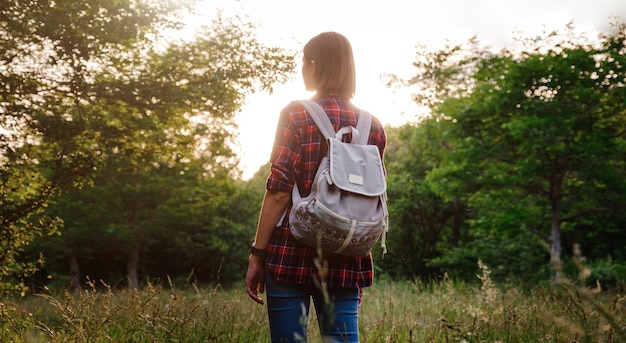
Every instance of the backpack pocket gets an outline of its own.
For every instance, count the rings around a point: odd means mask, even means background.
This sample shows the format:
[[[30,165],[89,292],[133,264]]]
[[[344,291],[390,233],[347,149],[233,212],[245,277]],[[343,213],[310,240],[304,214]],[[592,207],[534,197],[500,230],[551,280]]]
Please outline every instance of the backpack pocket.
[[[345,191],[371,197],[379,196],[385,193],[386,189],[386,184],[382,160],[377,146],[373,145],[363,145],[346,143],[334,138],[329,138],[330,177],[333,184],[337,187]]]

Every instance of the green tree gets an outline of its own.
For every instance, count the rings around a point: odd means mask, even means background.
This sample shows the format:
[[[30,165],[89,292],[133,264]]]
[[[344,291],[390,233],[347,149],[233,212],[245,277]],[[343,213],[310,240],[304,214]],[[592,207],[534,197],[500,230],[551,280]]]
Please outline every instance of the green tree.
[[[137,287],[136,264],[143,242],[142,238],[160,204],[167,199],[172,175],[183,175],[193,161],[201,161],[205,178],[227,169],[237,176],[236,159],[229,146],[234,130],[233,116],[240,109],[247,93],[260,89],[271,90],[272,83],[284,80],[293,68],[293,59],[281,49],[262,46],[254,37],[252,25],[218,17],[214,23],[201,29],[192,41],[170,42],[160,36],[160,29],[180,27],[178,15],[184,8],[169,2],[150,1],[84,2],[67,1],[3,3],[2,14],[9,19],[3,28],[7,42],[17,41],[3,50],[3,76],[8,82],[2,93],[2,124],[8,133],[2,147],[6,157],[2,164],[5,189],[16,189],[27,178],[33,180],[23,191],[11,193],[17,205],[2,201],[3,221],[19,229],[24,240],[12,233],[11,240],[27,243],[32,239],[20,221],[27,222],[56,191],[92,175],[93,184],[112,197],[99,200],[99,205],[109,203],[114,214],[119,220],[109,220],[107,229],[127,245],[118,252],[127,257],[130,286]],[[19,205],[28,209],[17,220],[10,216]]]
[[[64,187],[84,181],[95,165],[94,144],[98,145],[98,138],[90,128],[90,112],[85,110],[96,96],[91,86],[95,76],[108,62],[112,53],[128,49],[140,38],[156,33],[156,22],[165,27],[170,24],[168,17],[176,13],[176,9],[164,2],[116,1],[81,2],[61,0],[52,2],[32,1],[7,1],[0,3],[0,82],[0,180],[1,188],[0,215],[1,225],[0,284],[13,275],[18,275],[31,267],[15,265],[16,254],[38,234],[56,230],[58,221],[40,215],[48,200]],[[14,287],[4,283],[0,291]]]
[[[253,35],[253,26],[219,18],[211,25],[203,28],[192,41],[171,45],[162,52],[155,50],[144,59],[145,51],[138,51],[137,60],[120,61],[124,77],[118,77],[120,70],[105,76],[104,88],[110,90],[114,101],[106,104],[110,117],[119,139],[115,141],[116,145],[109,148],[106,158],[108,176],[98,187],[99,191],[112,186],[110,195],[120,197],[121,204],[127,212],[124,219],[107,230],[123,239],[121,252],[127,259],[127,273],[131,288],[138,287],[137,268],[142,247],[148,244],[144,239],[150,236],[148,232],[153,228],[159,206],[173,191],[171,178],[190,172],[189,161],[202,161],[201,177],[207,178],[228,171],[231,177],[238,177],[236,156],[229,146],[235,131],[234,116],[239,110],[247,93],[260,89],[270,89],[273,82],[284,81],[287,73],[293,69],[293,58],[280,49],[262,46]],[[173,169],[177,172],[166,172],[170,177],[153,177],[168,169]],[[121,214],[119,206],[114,205],[109,209]],[[126,78],[132,79],[128,85]]]
[[[439,165],[446,148],[446,143],[441,135],[444,127],[441,122],[432,118],[426,118],[415,124],[407,124],[398,128],[386,127],[388,144],[385,155],[385,164],[387,173],[390,219],[390,229],[387,241],[389,253],[377,264],[385,274],[395,277],[421,277],[428,280],[440,275],[440,271],[430,265],[429,261],[440,256],[442,251],[458,245],[462,234],[462,226],[460,220],[463,211],[460,203],[456,200],[446,201],[433,190],[430,184],[425,182],[426,175]]]
[[[624,170],[623,166],[626,105],[625,70],[626,61],[624,40],[626,29],[622,24],[614,34],[601,36],[598,44],[587,43],[557,32],[532,42],[521,52],[503,51],[495,55],[476,50],[472,58],[459,59],[448,68],[441,64],[437,75],[456,74],[451,80],[459,79],[459,71],[471,80],[467,94],[445,98],[433,108],[434,112],[452,123],[446,135],[452,138],[452,149],[444,158],[440,167],[427,176],[428,180],[449,197],[465,193],[464,199],[472,212],[468,222],[475,237],[503,239],[507,242],[531,242],[528,233],[548,240],[551,264],[555,272],[561,270],[562,256],[562,234],[592,218],[591,214],[608,209],[602,198],[608,196],[619,204],[624,204]]]
[[[182,191],[165,207],[169,212],[162,211],[161,225],[168,229],[163,230],[165,239],[149,247],[155,257],[159,254],[175,258],[171,264],[171,275],[186,276],[193,272],[194,280],[201,282],[219,284],[228,284],[240,280],[245,273],[250,241],[253,236],[260,206],[260,200],[257,202],[241,180],[234,180],[226,175],[198,181],[193,187]],[[163,262],[157,268],[151,269],[164,277]]]
[[[199,160],[188,164],[183,175],[167,175],[160,173],[160,180],[153,180],[149,183],[142,182],[145,188],[151,184],[157,187],[154,193],[146,193],[144,204],[144,213],[152,211],[155,218],[150,221],[143,219],[141,262],[138,268],[139,279],[155,281],[170,278],[179,283],[185,279],[200,283],[213,283],[228,284],[241,279],[245,270],[250,240],[253,236],[263,194],[267,171],[260,172],[251,181],[236,180],[226,171],[211,176],[203,175],[204,168]],[[53,215],[61,216],[65,222],[63,233],[35,241],[28,251],[35,257],[40,250],[46,253],[46,273],[53,276],[54,285],[80,287],[85,275],[94,280],[103,280],[110,284],[118,284],[122,278],[120,273],[125,266],[124,247],[136,240],[116,232],[113,223],[118,222],[124,223],[129,212],[128,205],[120,201],[119,193],[125,191],[120,187],[112,188],[96,178],[95,186],[69,192],[55,199],[49,208]],[[166,193],[167,197],[154,211],[147,208],[151,201],[161,198]],[[73,272],[67,278],[68,261]]]

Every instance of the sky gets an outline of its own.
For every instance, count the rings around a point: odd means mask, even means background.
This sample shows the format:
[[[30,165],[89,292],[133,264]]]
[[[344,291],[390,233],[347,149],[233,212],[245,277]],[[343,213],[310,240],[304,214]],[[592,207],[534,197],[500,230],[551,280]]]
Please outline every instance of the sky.
[[[571,21],[578,30],[593,38],[600,32],[608,32],[612,21],[626,22],[626,0],[383,0],[308,0],[199,0],[196,16],[189,19],[190,23],[208,23],[220,9],[225,17],[236,15],[256,25],[258,39],[267,45],[283,47],[292,51],[300,51],[309,39],[324,31],[336,31],[347,37],[353,47],[357,77],[357,90],[352,103],[371,112],[384,124],[397,125],[413,120],[419,110],[411,101],[410,89],[391,89],[385,86],[383,75],[394,74],[407,79],[414,75],[412,65],[417,45],[425,45],[433,49],[440,47],[447,41],[464,42],[475,35],[483,45],[499,48],[512,45],[517,31],[527,36],[565,27]],[[244,180],[250,177],[269,159],[276,125],[280,110],[292,100],[310,98],[313,94],[305,90],[299,70],[289,83],[276,86],[272,95],[264,92],[251,95],[236,119],[239,127],[237,142]]]

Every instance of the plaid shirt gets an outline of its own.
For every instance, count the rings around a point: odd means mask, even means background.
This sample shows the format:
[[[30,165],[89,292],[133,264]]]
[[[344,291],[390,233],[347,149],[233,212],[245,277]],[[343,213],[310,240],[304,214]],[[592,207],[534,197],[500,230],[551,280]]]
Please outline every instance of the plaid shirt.
[[[322,278],[329,287],[361,288],[371,286],[373,281],[373,263],[371,254],[366,257],[358,258],[330,253],[323,253],[324,275],[316,268],[315,260],[317,256],[316,250],[300,243],[293,238],[288,227],[288,221],[286,218],[281,225],[275,229],[268,246],[268,256],[266,260],[266,270],[279,282],[309,285]],[[274,145],[271,156],[271,172],[266,184],[268,190],[291,192],[295,181],[303,197],[308,195],[319,164],[328,150],[322,135],[313,120],[307,113],[302,105],[295,101],[282,110],[277,127]],[[356,126],[359,110],[345,98],[330,95],[322,98],[314,98],[326,112],[336,131],[343,126]],[[384,130],[379,120],[372,116],[372,125],[368,144],[378,145],[382,158],[386,142],[386,138]]]

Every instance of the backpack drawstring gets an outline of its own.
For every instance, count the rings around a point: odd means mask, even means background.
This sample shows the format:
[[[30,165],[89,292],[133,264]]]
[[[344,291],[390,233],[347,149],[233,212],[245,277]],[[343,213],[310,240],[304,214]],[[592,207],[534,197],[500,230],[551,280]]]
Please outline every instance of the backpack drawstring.
[[[387,194],[385,191],[381,196],[381,203],[383,204],[384,212],[384,229],[381,236],[381,242],[382,254],[383,254],[381,259],[384,259],[384,256],[387,254],[386,237],[389,227],[389,215],[387,205]]]

